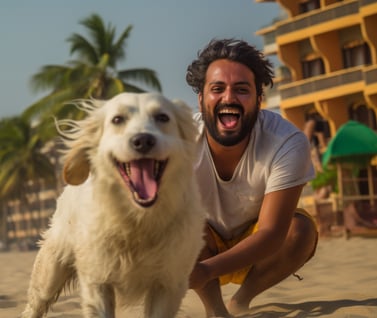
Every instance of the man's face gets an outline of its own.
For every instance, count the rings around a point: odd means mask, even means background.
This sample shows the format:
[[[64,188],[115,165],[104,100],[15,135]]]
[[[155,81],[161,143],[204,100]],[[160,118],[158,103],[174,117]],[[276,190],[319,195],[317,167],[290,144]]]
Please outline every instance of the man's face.
[[[203,93],[199,93],[200,110],[201,110],[207,131],[212,138],[218,143],[224,146],[233,146],[248,138],[257,118],[259,107],[259,99],[256,94],[256,90],[253,72],[248,69],[244,64],[223,59],[214,61],[210,64],[207,70],[205,84],[203,89]]]

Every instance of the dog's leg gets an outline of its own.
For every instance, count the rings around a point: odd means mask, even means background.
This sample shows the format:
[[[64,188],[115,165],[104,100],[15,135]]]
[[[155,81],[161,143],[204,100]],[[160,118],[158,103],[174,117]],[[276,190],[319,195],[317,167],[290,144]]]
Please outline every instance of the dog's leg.
[[[57,252],[55,248],[46,243],[41,248],[36,257],[32,272],[31,279],[28,291],[28,302],[24,311],[21,316],[23,318],[38,318],[43,317],[48,310],[51,304],[56,301],[66,282],[70,280],[74,275],[73,269],[68,266],[61,263],[57,256]]]
[[[88,318],[115,318],[115,295],[114,290],[112,286],[106,284],[102,284],[88,283],[81,276],[80,281],[80,287],[81,291],[82,303],[83,317]]]
[[[185,294],[186,290],[183,286],[176,286],[176,288],[171,288],[171,286],[168,288],[159,284],[155,284],[151,290],[148,293],[145,300],[145,318],[174,318],[178,311],[182,300]]]

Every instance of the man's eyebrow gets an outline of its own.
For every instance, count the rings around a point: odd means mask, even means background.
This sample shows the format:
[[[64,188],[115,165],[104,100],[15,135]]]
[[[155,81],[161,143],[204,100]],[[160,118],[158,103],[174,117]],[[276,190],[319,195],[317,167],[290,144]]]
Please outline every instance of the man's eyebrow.
[[[208,83],[211,85],[213,85],[226,84],[222,81],[213,81]]]
[[[240,85],[244,85],[251,86],[251,84],[247,81],[241,81],[231,84],[236,86]],[[208,83],[210,84],[208,85],[223,85],[226,83],[222,81],[213,81]]]
[[[244,85],[251,86],[250,82],[246,81],[240,81],[238,82],[237,82],[233,85]]]

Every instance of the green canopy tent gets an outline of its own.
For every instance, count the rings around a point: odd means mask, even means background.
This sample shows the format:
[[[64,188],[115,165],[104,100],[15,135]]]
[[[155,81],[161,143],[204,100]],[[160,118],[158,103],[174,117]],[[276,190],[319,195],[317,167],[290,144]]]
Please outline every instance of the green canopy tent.
[[[322,162],[323,166],[341,161],[342,162],[357,162],[358,160],[367,161],[377,154],[377,134],[371,129],[365,125],[355,121],[348,121],[347,123],[341,126],[334,137],[328,145],[327,149],[322,158]]]
[[[338,196],[341,203],[348,200],[363,200],[368,199],[372,205],[377,197],[375,193],[374,188],[371,160],[377,153],[377,134],[367,126],[356,121],[349,121],[341,126],[334,137],[329,143],[327,149],[322,158],[322,163],[324,167],[331,165],[336,165],[337,167],[339,193]],[[368,195],[360,195],[356,189],[359,179],[352,178],[350,175],[360,168],[367,169],[367,180],[363,180],[368,183]],[[351,183],[354,190],[351,189]]]

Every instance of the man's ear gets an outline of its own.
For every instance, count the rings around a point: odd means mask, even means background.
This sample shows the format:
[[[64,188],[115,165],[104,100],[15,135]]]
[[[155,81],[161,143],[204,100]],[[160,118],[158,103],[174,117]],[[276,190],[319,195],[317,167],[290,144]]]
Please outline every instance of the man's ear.
[[[257,102],[259,109],[260,107],[263,99],[263,95],[259,95],[257,98]]]
[[[202,112],[202,103],[203,97],[202,92],[199,92],[198,95],[198,101],[199,111]]]

